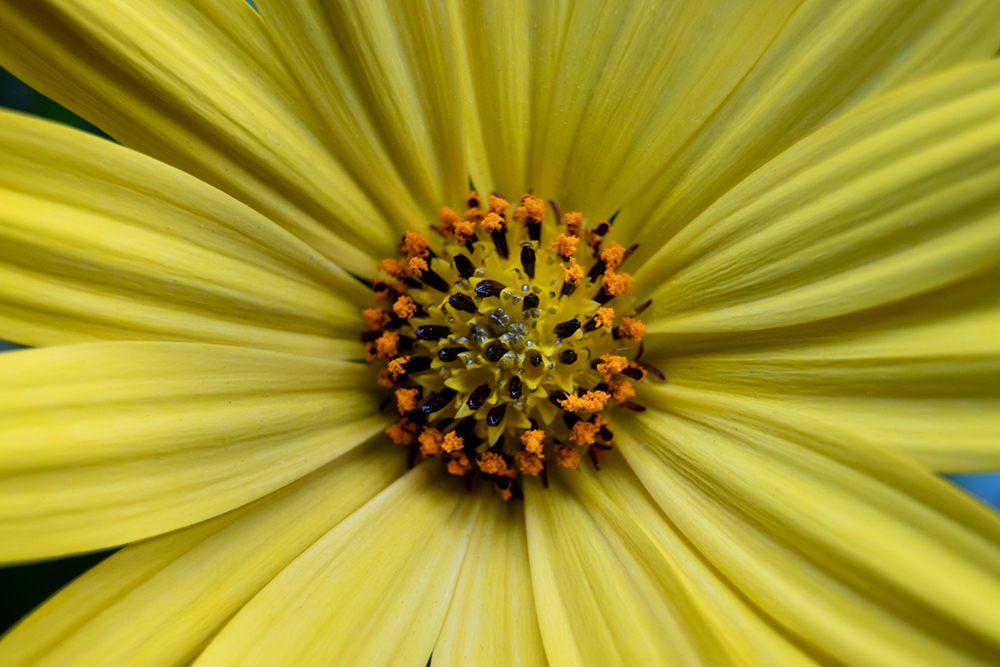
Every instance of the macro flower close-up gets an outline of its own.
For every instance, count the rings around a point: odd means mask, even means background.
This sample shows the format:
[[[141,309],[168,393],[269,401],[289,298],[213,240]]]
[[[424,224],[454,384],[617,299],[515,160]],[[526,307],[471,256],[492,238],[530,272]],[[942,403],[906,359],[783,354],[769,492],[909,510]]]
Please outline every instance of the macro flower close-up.
[[[1000,4],[993,0],[550,0],[0,0],[0,67],[101,129],[109,139],[11,111],[0,111],[0,338],[27,348],[0,354],[0,564],[20,564],[119,548],[35,609],[0,639],[0,665],[506,665],[1000,665],[1000,517],[939,475],[1000,469],[1000,66]]]

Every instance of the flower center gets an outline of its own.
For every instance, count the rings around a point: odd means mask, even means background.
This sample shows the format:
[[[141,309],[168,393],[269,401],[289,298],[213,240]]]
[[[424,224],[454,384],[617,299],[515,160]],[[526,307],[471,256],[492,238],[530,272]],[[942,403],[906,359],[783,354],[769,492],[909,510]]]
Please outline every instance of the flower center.
[[[604,221],[585,231],[582,213],[570,212],[561,217],[552,203],[555,221],[548,223],[545,202],[526,194],[508,222],[509,202],[494,194],[484,203],[473,190],[464,216],[443,207],[436,231],[444,238],[440,253],[433,252],[430,241],[415,231],[406,233],[399,248],[404,258],[381,261],[375,279],[377,307],[362,311],[370,330],[363,334],[369,362],[384,364],[378,383],[392,389],[401,419],[386,430],[395,442],[409,446],[411,464],[419,457],[443,459],[452,474],[492,479],[505,499],[519,494],[518,475],[543,475],[549,463],[576,469],[584,451],[598,468],[601,455],[614,441],[607,412],[614,406],[642,411],[643,407],[629,400],[635,393],[633,382],[645,382],[648,366],[637,360],[645,327],[636,317],[649,303],[633,310],[630,275],[617,270],[634,250],[605,239],[612,227]]]

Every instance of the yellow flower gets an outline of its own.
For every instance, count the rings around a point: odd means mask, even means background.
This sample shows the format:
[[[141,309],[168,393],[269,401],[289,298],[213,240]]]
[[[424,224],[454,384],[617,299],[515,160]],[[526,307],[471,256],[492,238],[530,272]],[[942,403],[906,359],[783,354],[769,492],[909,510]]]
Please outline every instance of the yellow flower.
[[[0,641],[2,665],[423,665],[433,652],[433,665],[795,664],[910,665],[995,664],[1000,651],[1000,519],[933,475],[933,471],[1000,468],[1000,62],[1000,5],[990,0],[734,0],[621,3],[257,0],[259,16],[241,0],[0,0],[0,65],[109,132],[122,146],[11,113],[0,114],[0,337],[36,347],[0,355],[0,560],[16,563],[132,543],[57,594]],[[406,454],[383,433],[397,418],[359,340],[373,293],[361,283],[409,230],[428,230],[441,208],[462,206],[470,181],[512,199],[529,190],[569,211],[615,218],[614,240],[642,245],[626,262],[636,300],[654,300],[644,315],[644,357],[667,376],[635,385],[640,412],[606,410],[616,436],[598,471],[564,442],[544,456],[579,466],[519,477],[525,498],[505,501],[486,485],[467,487],[435,460],[407,469]],[[477,463],[458,450],[452,466],[473,477]]]

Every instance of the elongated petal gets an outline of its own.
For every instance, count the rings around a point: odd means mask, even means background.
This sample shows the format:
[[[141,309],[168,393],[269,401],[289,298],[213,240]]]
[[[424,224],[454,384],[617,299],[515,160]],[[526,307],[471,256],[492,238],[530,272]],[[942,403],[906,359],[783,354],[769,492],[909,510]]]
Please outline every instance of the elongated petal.
[[[730,661],[683,586],[679,571],[670,565],[629,516],[609,502],[595,487],[572,475],[550,475],[550,487],[544,490],[539,482],[527,487],[525,506],[532,580],[541,631],[549,662],[554,666],[575,665],[635,665],[639,664],[726,665]]]
[[[751,331],[801,324],[857,312],[920,295],[990,269],[1000,262],[996,248],[1000,240],[1000,62],[957,70],[890,95],[860,109],[790,149],[751,176],[676,236],[639,273],[637,283],[655,291],[652,331],[677,333]]]
[[[827,426],[823,433],[772,422],[769,415],[674,387],[647,392],[645,398],[671,411],[650,410],[619,431],[627,460],[668,516],[707,559],[751,601],[776,622],[837,661],[854,665],[966,665],[991,663],[1000,649],[1000,519],[954,488],[920,468]]]
[[[543,666],[547,664],[539,630],[532,589],[523,508],[519,503],[504,503],[498,498],[491,498],[482,504],[480,515],[472,534],[449,610],[433,653],[433,664],[439,667],[474,665],[494,665]]]
[[[196,663],[200,667],[215,665],[336,664],[351,665],[421,665],[430,656],[452,597],[472,528],[475,524],[479,500],[465,493],[455,479],[445,479],[439,465],[425,464],[410,472],[310,547],[270,583],[217,636]]]
[[[641,192],[619,223],[632,235],[641,236],[653,250],[751,173],[797,141],[859,103],[905,83],[961,63],[989,60],[1000,46],[1000,5],[990,0],[964,0],[943,3],[936,0],[815,0],[803,2],[750,72],[698,128],[658,156],[661,170],[639,159],[616,175],[626,183],[632,179]],[[656,175],[650,183],[644,175]]]
[[[206,522],[126,547],[70,584],[25,619],[0,642],[0,663],[9,667],[65,667],[94,664],[136,664],[151,667],[187,664],[222,625],[289,563],[333,527],[400,476],[405,469],[405,457],[381,438],[331,462],[313,473],[253,503]]]
[[[242,0],[211,2],[152,0],[5,0],[0,3],[0,64],[34,87],[98,125],[119,141],[190,173],[249,204],[351,271],[367,275],[374,259],[392,248],[395,234],[324,144],[316,115],[296,87],[256,13]]]
[[[377,400],[365,390],[372,378],[365,366],[241,348],[177,343],[100,343],[8,352],[0,356],[0,490],[0,561],[16,561],[97,549],[141,539],[200,521],[250,502],[306,474],[377,433],[391,417],[378,415]]]
[[[363,326],[358,313],[370,293],[353,278],[267,219],[200,181],[128,149],[64,127],[7,112],[0,112],[0,311],[0,335],[34,346],[105,339],[173,339],[244,345],[333,357],[360,356],[357,333]]]
[[[695,341],[674,340],[658,347],[661,355],[655,362],[675,384],[730,396],[732,400],[767,405],[776,421],[805,414],[872,444],[893,449],[938,470],[988,470],[1000,468],[1000,432],[997,427],[1000,410],[1000,324],[1000,271],[994,270],[929,295],[870,312],[819,324],[736,336],[704,336]]]
[[[329,126],[336,153],[379,205],[404,227],[422,224],[421,218],[436,220],[436,209],[444,204],[456,205],[463,196],[469,174],[466,168],[461,111],[463,102],[457,88],[458,67],[453,45],[451,19],[444,3],[366,1],[320,2],[316,0],[263,0],[257,4],[276,43]]]

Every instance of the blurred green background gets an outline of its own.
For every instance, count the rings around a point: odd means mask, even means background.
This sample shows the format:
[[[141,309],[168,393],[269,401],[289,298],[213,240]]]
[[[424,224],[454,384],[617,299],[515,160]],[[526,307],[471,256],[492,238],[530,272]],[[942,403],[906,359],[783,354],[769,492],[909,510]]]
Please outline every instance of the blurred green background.
[[[58,560],[4,568],[0,568],[0,634],[68,582],[111,554],[112,550],[103,552]],[[99,129],[63,107],[33,90],[0,68],[0,106],[47,118],[106,137]],[[995,508],[1000,509],[1000,472],[969,475],[951,475],[947,477]],[[16,349],[17,345],[0,341],[0,352]]]

